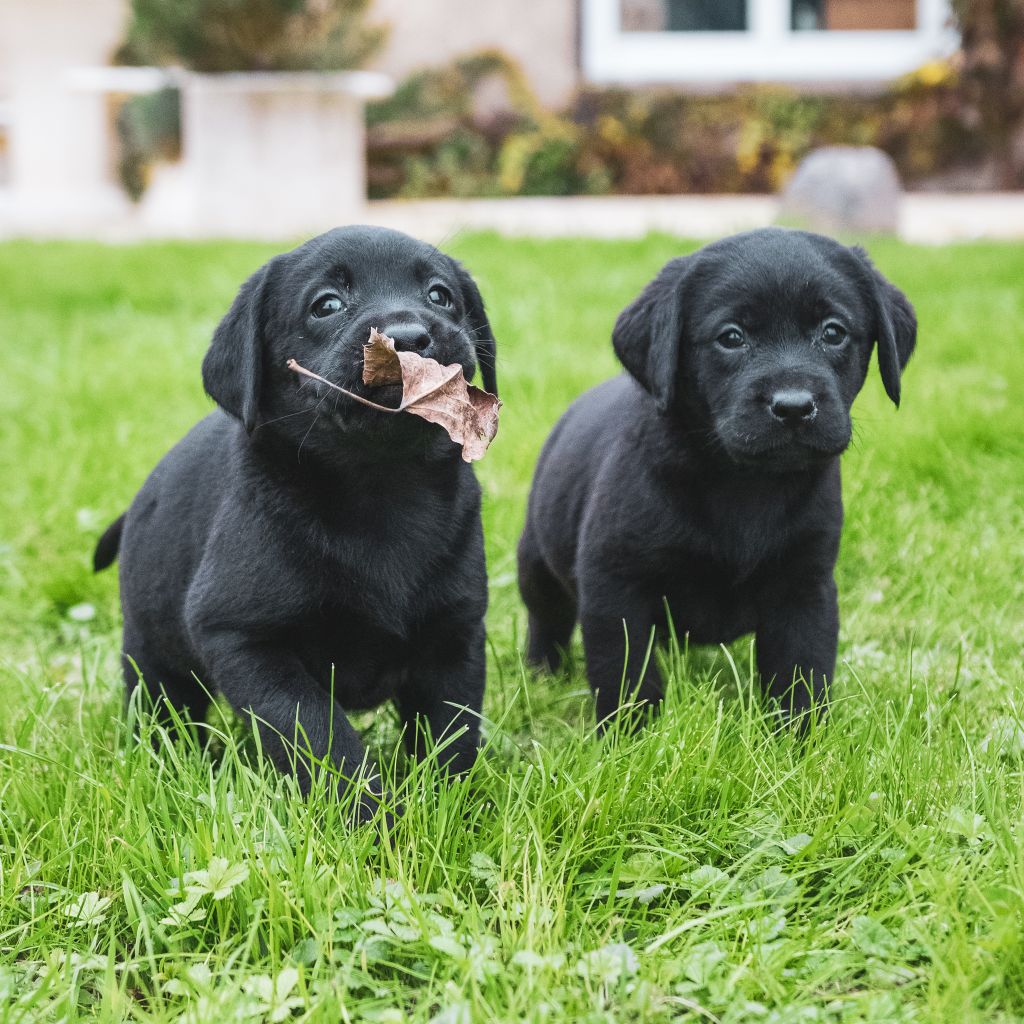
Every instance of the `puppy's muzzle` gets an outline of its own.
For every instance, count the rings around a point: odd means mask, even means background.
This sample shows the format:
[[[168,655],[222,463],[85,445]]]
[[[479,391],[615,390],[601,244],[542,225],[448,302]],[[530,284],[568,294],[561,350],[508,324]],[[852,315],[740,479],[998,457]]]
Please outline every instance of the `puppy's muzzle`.
[[[444,365],[456,363],[463,365],[468,379],[475,368],[475,359],[472,347],[461,334],[443,326],[436,326],[432,329],[420,320],[388,320],[380,331],[394,340],[397,352],[411,352],[422,357],[432,359]]]
[[[769,413],[775,420],[790,426],[798,426],[812,422],[817,415],[818,409],[817,403],[812,393],[808,390],[791,388],[776,390],[771,396],[768,403]]]
[[[411,323],[398,323],[385,325],[381,332],[394,340],[396,351],[410,351],[424,357],[437,358],[433,353],[434,344],[432,337],[426,326],[417,322]]]

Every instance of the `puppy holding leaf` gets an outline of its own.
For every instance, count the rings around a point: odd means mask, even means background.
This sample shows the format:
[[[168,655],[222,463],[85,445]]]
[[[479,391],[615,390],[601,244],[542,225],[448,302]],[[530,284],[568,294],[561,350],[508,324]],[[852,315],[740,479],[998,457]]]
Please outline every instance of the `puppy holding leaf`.
[[[93,562],[101,570],[119,556],[125,679],[129,692],[142,683],[169,725],[171,708],[201,721],[214,691],[255,722],[266,754],[308,790],[318,763],[338,771],[340,792],[360,773],[368,784],[358,805],[361,818],[375,813],[380,783],[344,710],[368,709],[392,699],[402,715],[408,747],[422,754],[421,733],[445,742],[438,759],[452,772],[468,770],[476,755],[485,678],[484,616],[488,599],[478,484],[459,443],[441,426],[414,415],[385,415],[401,403],[401,383],[364,384],[364,344],[372,328],[380,328],[396,349],[468,380],[479,366],[485,390],[496,393],[495,342],[479,290],[463,266],[432,247],[398,232],[353,226],[332,231],[271,260],[247,280],[217,329],[203,363],[203,385],[219,406],[162,459],[127,510],[100,539]],[[288,360],[309,368],[312,378],[293,373]],[[498,401],[490,396],[495,428]]]

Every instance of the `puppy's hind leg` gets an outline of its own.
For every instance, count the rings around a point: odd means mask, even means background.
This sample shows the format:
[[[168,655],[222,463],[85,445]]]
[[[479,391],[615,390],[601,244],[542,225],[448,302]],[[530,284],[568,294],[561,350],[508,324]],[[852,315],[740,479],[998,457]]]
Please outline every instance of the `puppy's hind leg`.
[[[144,689],[157,722],[166,729],[172,740],[178,737],[177,719],[199,723],[205,718],[211,699],[207,690],[191,676],[185,676],[177,671],[167,669],[138,638],[126,628],[122,658],[123,673],[126,687],[126,703],[141,684]]]
[[[527,663],[533,667],[553,672],[560,669],[571,638],[577,615],[576,600],[552,573],[541,556],[530,527],[527,523],[518,548],[518,575],[520,592],[528,611]]]
[[[618,716],[634,729],[659,708],[664,694],[664,687],[651,644],[662,638],[664,624],[655,601],[631,591],[627,582],[605,578],[586,595],[581,617],[582,633],[589,682],[594,691],[598,728],[602,731]],[[628,702],[628,713],[623,715],[623,702]]]

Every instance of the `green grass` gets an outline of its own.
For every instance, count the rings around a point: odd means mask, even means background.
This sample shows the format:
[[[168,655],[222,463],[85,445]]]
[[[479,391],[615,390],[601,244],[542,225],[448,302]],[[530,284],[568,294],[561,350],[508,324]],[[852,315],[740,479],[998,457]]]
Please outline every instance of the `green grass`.
[[[359,719],[386,764],[397,760],[406,814],[386,841],[346,829],[340,809],[261,768],[245,730],[226,714],[212,722],[210,751],[127,742],[117,661],[118,613],[115,573],[91,576],[88,560],[100,528],[122,510],[162,453],[206,410],[198,364],[213,327],[243,277],[272,252],[258,245],[0,245],[0,481],[0,1020],[405,1021],[1015,1021],[1024,1020],[1024,723],[1021,716],[1024,552],[1023,248],[984,244],[930,250],[882,242],[871,247],[880,265],[917,303],[922,331],[897,414],[873,372],[856,406],[857,444],[844,458],[847,522],[838,572],[843,618],[834,715],[804,743],[771,732],[750,692],[750,645],[667,653],[671,682],[666,714],[640,737],[596,739],[584,680],[527,681],[518,658],[524,618],[515,588],[513,553],[534,458],[547,431],[572,397],[616,370],[608,339],[615,314],[683,243],[660,237],[629,243],[508,240],[473,235],[449,247],[475,271],[493,314],[505,411],[499,439],[481,464],[492,593],[486,751],[470,779],[447,788],[395,756],[397,723],[389,708]]]

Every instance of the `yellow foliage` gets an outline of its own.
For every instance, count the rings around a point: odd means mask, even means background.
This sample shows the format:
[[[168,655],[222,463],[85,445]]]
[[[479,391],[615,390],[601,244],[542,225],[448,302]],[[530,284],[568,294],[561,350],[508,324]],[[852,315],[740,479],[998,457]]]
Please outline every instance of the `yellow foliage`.
[[[898,81],[898,86],[906,89],[915,87],[934,88],[951,84],[957,79],[957,73],[953,63],[948,60],[934,60],[928,62],[904,76]]]
[[[603,141],[615,146],[625,145],[629,138],[629,132],[621,121],[610,115],[602,115],[597,122],[597,131],[599,136]]]

